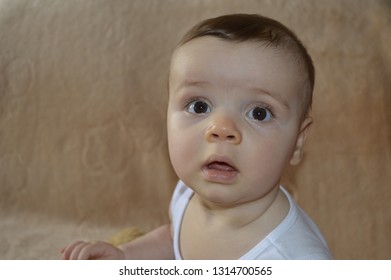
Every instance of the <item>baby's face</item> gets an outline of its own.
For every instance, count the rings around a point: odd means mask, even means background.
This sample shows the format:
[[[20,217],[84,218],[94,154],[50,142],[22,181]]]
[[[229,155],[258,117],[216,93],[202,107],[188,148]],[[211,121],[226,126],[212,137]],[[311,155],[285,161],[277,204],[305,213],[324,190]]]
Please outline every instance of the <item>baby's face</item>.
[[[188,42],[175,51],[172,60],[169,83],[168,134],[170,156],[174,169],[181,180],[204,198],[217,204],[228,204],[248,202],[263,196],[278,185],[280,177],[289,162],[297,163],[300,159],[300,151],[305,138],[304,127],[308,127],[308,122],[301,123],[303,81],[299,68],[289,56],[273,48],[268,48],[254,42],[235,43],[225,41],[212,37],[201,37]]]

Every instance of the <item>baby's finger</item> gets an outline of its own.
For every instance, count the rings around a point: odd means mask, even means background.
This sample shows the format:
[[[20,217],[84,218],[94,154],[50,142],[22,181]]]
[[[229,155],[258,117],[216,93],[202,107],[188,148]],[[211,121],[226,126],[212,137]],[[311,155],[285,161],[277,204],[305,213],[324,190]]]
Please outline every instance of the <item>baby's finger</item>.
[[[75,242],[61,249],[61,253],[63,254],[63,259],[65,260],[69,260],[71,252],[73,251],[75,247],[82,243],[85,243],[82,241],[79,241]]]
[[[76,253],[75,252],[75,249],[78,253],[80,250],[80,246],[84,245],[87,243],[83,241],[78,241],[74,243],[73,243],[64,249],[63,254],[63,259],[66,260],[71,260],[72,258],[72,254]]]
[[[102,242],[94,242],[96,243],[91,243],[82,248],[79,254],[78,259],[82,260],[95,259],[100,259],[104,257],[106,252],[106,247],[107,247],[106,243]]]
[[[80,242],[75,246],[70,254],[69,258],[72,260],[80,260],[80,254],[84,248],[88,247],[90,244],[91,243],[84,242]]]

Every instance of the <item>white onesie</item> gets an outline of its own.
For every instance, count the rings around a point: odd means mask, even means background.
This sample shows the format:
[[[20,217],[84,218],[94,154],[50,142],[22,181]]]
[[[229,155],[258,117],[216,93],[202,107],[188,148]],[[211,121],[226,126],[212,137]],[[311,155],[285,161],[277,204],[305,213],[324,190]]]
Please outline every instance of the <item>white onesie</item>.
[[[287,191],[281,185],[281,189],[288,199],[290,204],[290,209],[287,215],[281,223],[255,246],[240,258],[246,260],[265,259],[269,260],[284,259],[333,259],[324,238],[315,224],[296,203]],[[174,191],[172,198],[170,207],[173,231],[173,242],[175,259],[182,259],[179,240],[182,221],[187,206],[194,192],[181,181],[179,181]]]

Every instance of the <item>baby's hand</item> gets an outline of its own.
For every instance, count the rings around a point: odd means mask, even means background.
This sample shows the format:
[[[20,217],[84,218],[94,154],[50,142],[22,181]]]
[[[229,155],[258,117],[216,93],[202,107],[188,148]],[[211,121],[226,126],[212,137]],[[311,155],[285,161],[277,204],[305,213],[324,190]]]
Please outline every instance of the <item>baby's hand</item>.
[[[102,241],[91,243],[80,241],[78,241],[62,249],[61,251],[64,260],[114,260],[125,259],[124,252],[118,248],[108,243]]]

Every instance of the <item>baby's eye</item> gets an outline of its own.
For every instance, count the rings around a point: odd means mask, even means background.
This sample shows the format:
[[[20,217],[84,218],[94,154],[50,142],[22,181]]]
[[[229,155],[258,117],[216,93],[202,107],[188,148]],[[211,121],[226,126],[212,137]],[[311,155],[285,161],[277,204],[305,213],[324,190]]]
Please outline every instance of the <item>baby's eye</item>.
[[[255,107],[248,111],[247,116],[248,117],[257,121],[264,122],[271,121],[273,118],[274,117],[272,112],[271,111],[271,110],[264,106],[259,105]]]
[[[201,99],[198,100],[190,101],[186,107],[187,111],[194,114],[203,114],[211,112],[211,106],[205,101]]]

